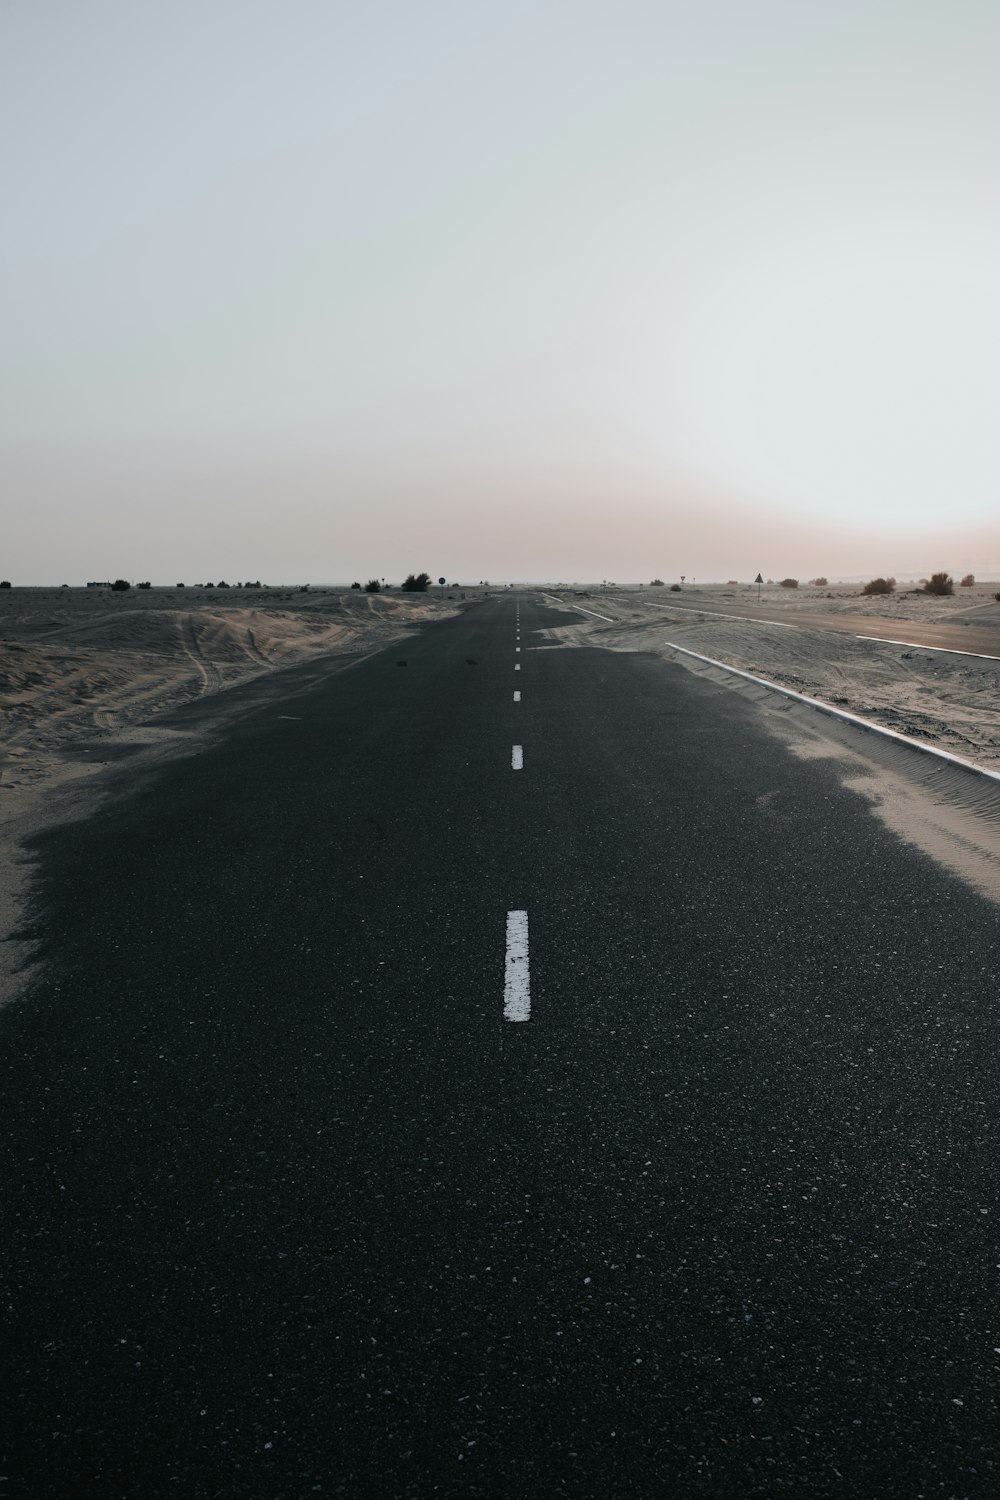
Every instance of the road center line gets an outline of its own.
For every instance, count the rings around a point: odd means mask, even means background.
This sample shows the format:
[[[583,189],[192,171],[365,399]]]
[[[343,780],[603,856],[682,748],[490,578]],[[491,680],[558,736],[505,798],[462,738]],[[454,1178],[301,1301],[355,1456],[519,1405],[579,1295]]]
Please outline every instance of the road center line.
[[[719,618],[794,630],[800,630],[807,627],[740,615],[733,612],[722,612],[709,610],[693,605],[681,605],[661,604],[650,601],[643,601],[646,606],[668,611],[672,610],[677,614],[704,615]]]
[[[523,768],[523,747],[519,745],[513,745],[512,750],[511,764],[513,770],[519,770]]]
[[[504,1018],[511,1022],[527,1022],[530,1018],[530,997],[527,911],[515,910],[507,912],[504,997]]]
[[[513,702],[521,702],[521,692],[516,690],[515,690],[513,694]]]
[[[522,669],[521,668],[520,664],[515,664],[514,669],[515,671],[519,671]]]
[[[518,646],[516,646],[515,649],[516,652],[520,652],[521,648]]]
[[[857,635],[857,639],[866,641],[904,646],[920,651],[925,651],[966,656],[993,661],[1000,660],[998,656],[962,650],[955,648],[947,648],[924,645],[913,642],[863,635]]]

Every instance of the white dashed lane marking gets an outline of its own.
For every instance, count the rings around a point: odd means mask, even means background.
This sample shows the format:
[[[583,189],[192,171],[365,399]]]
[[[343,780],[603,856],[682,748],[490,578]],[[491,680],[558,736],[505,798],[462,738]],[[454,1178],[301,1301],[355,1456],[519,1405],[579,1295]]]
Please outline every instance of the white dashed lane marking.
[[[515,664],[514,669],[515,671],[519,671],[522,669],[521,668],[520,664]]]
[[[530,1018],[530,997],[527,911],[515,910],[507,912],[504,997],[504,1018],[511,1022],[527,1022]]]
[[[860,640],[909,647],[915,650],[966,656],[988,660],[1000,660],[997,656],[984,653],[971,652],[958,649],[929,646],[907,641],[863,635],[855,637]]]
[[[515,690],[513,694],[513,702],[521,702],[521,692]]]
[[[512,748],[511,764],[513,770],[519,770],[523,768],[523,747],[515,744]]]

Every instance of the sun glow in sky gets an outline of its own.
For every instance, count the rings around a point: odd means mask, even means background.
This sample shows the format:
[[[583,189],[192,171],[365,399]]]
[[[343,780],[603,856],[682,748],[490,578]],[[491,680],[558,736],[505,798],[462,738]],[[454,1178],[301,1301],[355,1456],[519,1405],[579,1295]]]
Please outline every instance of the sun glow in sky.
[[[3,574],[23,583],[132,574],[162,581],[219,574],[320,581],[427,570],[460,578],[751,577],[756,574],[1000,569],[1000,278],[1000,201],[994,151],[1000,135],[1000,9],[990,3],[616,0],[427,1],[219,0],[136,6],[126,0],[9,0],[0,16],[0,126],[3,136]]]

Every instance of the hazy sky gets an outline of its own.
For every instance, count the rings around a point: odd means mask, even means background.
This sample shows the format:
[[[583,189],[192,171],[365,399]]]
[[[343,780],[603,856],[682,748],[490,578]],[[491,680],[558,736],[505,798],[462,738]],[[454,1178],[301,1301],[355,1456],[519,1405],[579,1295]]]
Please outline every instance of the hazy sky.
[[[22,583],[105,577],[339,580],[420,570],[462,578],[710,577],[1000,567],[1000,87],[1000,9],[995,0],[537,0],[2,0],[0,19],[3,526],[0,573]]]

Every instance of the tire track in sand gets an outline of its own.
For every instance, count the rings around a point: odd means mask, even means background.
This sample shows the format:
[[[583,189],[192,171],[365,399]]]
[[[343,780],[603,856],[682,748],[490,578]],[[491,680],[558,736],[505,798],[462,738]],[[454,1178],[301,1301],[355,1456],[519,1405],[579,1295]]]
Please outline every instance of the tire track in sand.
[[[223,684],[222,674],[211,660],[207,657],[198,640],[193,617],[189,614],[178,618],[178,631],[183,649],[189,657],[202,679],[202,693],[217,691]]]

